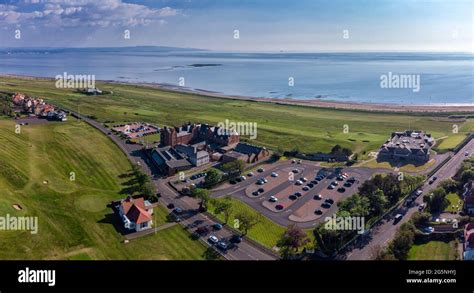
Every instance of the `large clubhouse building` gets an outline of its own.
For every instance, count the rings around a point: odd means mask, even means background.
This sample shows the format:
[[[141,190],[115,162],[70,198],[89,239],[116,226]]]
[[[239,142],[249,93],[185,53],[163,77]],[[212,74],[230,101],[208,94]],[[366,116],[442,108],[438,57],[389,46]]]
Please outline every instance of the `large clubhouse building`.
[[[421,131],[407,130],[403,132],[393,132],[390,139],[387,140],[381,147],[378,154],[378,159],[383,160],[395,160],[415,162],[425,162],[429,161],[431,148],[434,143],[434,140],[431,135]]]

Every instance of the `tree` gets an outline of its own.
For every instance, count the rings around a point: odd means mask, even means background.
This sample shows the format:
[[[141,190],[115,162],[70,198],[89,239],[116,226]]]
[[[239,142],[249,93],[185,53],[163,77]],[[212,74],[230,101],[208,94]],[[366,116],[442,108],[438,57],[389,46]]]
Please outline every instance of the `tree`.
[[[299,249],[306,245],[309,241],[307,234],[303,230],[297,226],[293,224],[293,225],[289,226],[278,241],[277,243],[277,247],[281,248],[281,254],[283,258],[287,259],[297,253]]]
[[[369,200],[367,197],[363,197],[358,194],[355,194],[339,202],[339,206],[340,210],[349,212],[351,216],[356,216],[363,217],[368,215],[369,213],[369,207],[370,205]]]
[[[394,239],[389,246],[389,249],[396,259],[401,260],[407,260],[408,252],[413,244],[415,234],[414,231],[414,227],[409,223],[404,223],[397,232]]]
[[[247,235],[248,231],[257,224],[261,222],[262,219],[260,214],[248,212],[249,211],[241,211],[240,213],[236,214],[235,218],[238,222],[238,224],[237,229],[242,232],[243,235]]]
[[[415,226],[419,228],[424,227],[428,225],[430,221],[430,215],[431,214],[427,213],[416,212],[412,217],[412,221]]]
[[[316,245],[321,251],[327,255],[333,255],[339,248],[341,244],[341,238],[337,230],[331,230],[325,229],[325,224],[321,223],[312,231],[315,237]]]
[[[207,187],[211,187],[218,183],[220,181],[221,177],[218,171],[214,169],[211,169],[207,171],[207,176],[206,174],[204,185]]]
[[[386,205],[387,207],[388,201],[382,190],[378,189],[375,192],[367,196],[369,203],[370,214],[377,216],[381,215],[385,210]]]
[[[229,162],[222,165],[222,169],[231,174],[234,173],[238,174],[239,176],[245,169],[245,162],[244,162],[241,160],[236,160]]]
[[[442,187],[438,187],[432,191],[432,193],[424,198],[431,212],[438,212],[443,210],[446,204],[446,192]]]
[[[222,200],[217,200],[215,203],[215,207],[214,212],[217,216],[218,215],[222,213],[224,216],[224,222],[227,224],[230,217],[232,213],[232,202],[230,199],[230,197],[226,197],[226,199]]]
[[[206,189],[199,188],[195,188],[197,189],[194,189],[192,195],[201,200],[200,201],[199,207],[201,211],[207,209],[207,203],[210,199],[210,191]]]

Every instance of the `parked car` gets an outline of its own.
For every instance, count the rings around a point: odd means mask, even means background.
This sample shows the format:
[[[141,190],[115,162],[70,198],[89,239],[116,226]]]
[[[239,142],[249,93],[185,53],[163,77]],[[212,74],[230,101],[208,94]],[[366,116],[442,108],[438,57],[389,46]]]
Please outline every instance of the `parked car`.
[[[264,168],[261,168],[257,169],[257,172],[261,173],[265,171]]]
[[[338,192],[343,193],[347,190],[343,187],[341,187],[337,189]]]
[[[298,197],[301,197],[303,195],[299,192],[295,192],[294,195]]]
[[[284,205],[280,204],[276,205],[275,208],[276,210],[280,210],[284,209]]]
[[[297,169],[293,169],[292,172],[296,174],[297,173],[300,171]]]
[[[418,197],[419,196],[424,192],[420,189],[418,189],[415,193],[415,195]]]
[[[324,202],[331,204],[331,205],[334,204],[334,200],[329,198],[324,200],[326,201]]]
[[[421,204],[418,208],[419,211],[423,211],[426,205],[424,204],[425,203]]]
[[[175,212],[173,213],[180,214],[184,211],[180,208],[178,207],[177,207],[173,210]]]
[[[316,180],[312,180],[311,183],[311,184],[315,185],[319,183],[320,182]]]
[[[320,200],[324,197],[320,194],[318,194],[314,196],[313,199],[318,200]]]
[[[343,181],[344,179],[344,177],[340,176],[339,175],[336,179],[339,181]]]
[[[355,183],[356,180],[355,177],[349,177],[351,178],[347,179],[347,182],[354,183]]]
[[[240,243],[242,241],[242,237],[239,235],[234,235],[230,238],[230,242],[233,243]]]
[[[293,194],[288,197],[288,198],[293,201],[296,200],[297,200],[298,197],[295,195]]]
[[[210,237],[209,235],[208,241],[213,244],[217,244],[219,241],[219,240],[215,235],[211,235]]]
[[[258,179],[256,182],[257,185],[263,185],[264,183],[265,182],[261,179]]]
[[[212,225],[213,229],[216,230],[221,230],[223,226],[219,223],[216,223]]]
[[[252,172],[250,172],[246,175],[249,177],[255,176],[254,175],[254,173]]]
[[[331,206],[332,205],[326,202],[325,202],[320,206],[326,209],[329,209]]]
[[[297,164],[301,164],[302,161],[299,159],[297,162]]]
[[[435,176],[431,178],[429,182],[430,186],[432,183],[435,183],[433,182],[437,180],[437,176]]]
[[[313,183],[309,183],[306,185],[310,188],[313,188],[314,186],[314,184]]]
[[[278,173],[274,172],[272,172],[271,175],[271,177],[278,177]]]
[[[246,177],[244,176],[240,176],[240,178],[242,181],[246,180]]]
[[[304,183],[300,180],[297,180],[295,183],[295,185],[301,185]]]
[[[296,160],[292,159],[294,160],[291,160],[292,165],[293,164],[296,163]]]
[[[307,182],[309,180],[307,178],[303,177],[299,179],[303,182]]]
[[[469,156],[469,152],[466,151],[464,154],[465,156]]]
[[[435,229],[432,227],[424,227],[422,230],[422,232],[426,233],[424,234],[429,234],[433,233]]]
[[[264,183],[268,183],[268,180],[266,178],[262,178],[262,180]]]
[[[394,226],[396,224],[402,219],[403,215],[401,214],[396,214],[394,218],[394,223],[393,221]]]
[[[256,191],[252,192],[252,195],[257,196],[260,194],[257,189]]]
[[[335,188],[335,186],[331,184],[326,188],[331,190]]]
[[[301,189],[304,191],[308,191],[310,188],[307,186],[305,186]]]
[[[201,235],[205,235],[209,233],[209,230],[207,226],[201,226],[197,228],[196,231],[197,233]]]
[[[321,215],[323,213],[320,209],[316,209],[314,213],[317,215]]]
[[[262,188],[259,188],[257,191],[260,193],[264,193],[266,191]]]
[[[217,247],[222,250],[227,250],[228,246],[228,243],[224,240],[222,240],[217,243]]]
[[[274,196],[270,196],[269,199],[270,202],[277,202],[278,200],[279,199]]]
[[[346,182],[343,184],[345,185],[343,186],[348,188],[352,186],[352,183],[348,182]]]

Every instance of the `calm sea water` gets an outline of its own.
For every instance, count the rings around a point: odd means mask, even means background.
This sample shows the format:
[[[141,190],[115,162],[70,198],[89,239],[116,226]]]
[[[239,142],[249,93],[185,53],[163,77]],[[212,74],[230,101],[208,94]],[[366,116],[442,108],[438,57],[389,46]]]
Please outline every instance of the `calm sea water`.
[[[292,54],[288,53],[270,54],[232,53],[154,48],[117,48],[113,49],[32,49],[22,50],[0,49],[0,73],[48,77],[53,77],[64,72],[71,74],[93,74],[97,80],[113,80],[131,82],[151,82],[178,85],[183,82],[186,87],[235,95],[289,99],[316,99],[372,103],[416,104],[474,104],[474,54],[394,53],[324,53]],[[382,88],[380,82],[382,75],[388,75],[389,71],[394,75],[401,74],[418,75],[420,79],[420,88],[418,93],[411,88]]]

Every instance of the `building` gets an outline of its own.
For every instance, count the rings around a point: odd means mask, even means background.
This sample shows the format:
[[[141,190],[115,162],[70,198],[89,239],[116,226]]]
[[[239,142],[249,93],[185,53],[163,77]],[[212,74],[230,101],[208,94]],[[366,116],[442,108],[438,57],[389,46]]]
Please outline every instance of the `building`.
[[[152,150],[151,157],[152,161],[157,168],[163,173],[171,176],[175,174],[180,171],[186,170],[191,168],[192,164],[187,160],[187,158],[178,152],[170,146],[165,146],[167,147],[156,148]]]
[[[237,152],[245,155],[245,162],[248,163],[254,163],[260,160],[269,156],[269,152],[265,147],[257,146],[245,143],[238,143],[236,147],[234,148],[234,152]]]
[[[391,138],[386,141],[381,147],[378,154],[378,159],[383,160],[395,160],[415,162],[426,162],[429,160],[431,147],[434,143],[434,140],[429,133],[428,135],[422,131],[407,130],[404,132],[396,132],[392,133]]]
[[[466,214],[470,215],[474,215],[474,187],[472,181],[468,183],[468,188],[465,194],[464,199],[464,205],[463,207]]]
[[[136,231],[136,232],[141,231],[152,228],[153,220],[152,222],[153,209],[151,203],[150,203],[142,198],[136,198],[128,197],[125,199],[121,200],[117,208],[120,216],[126,229]]]
[[[466,260],[474,260],[474,223],[467,223],[464,229],[464,236],[463,255],[463,259]]]
[[[194,166],[201,166],[205,164],[209,163],[210,159],[209,153],[207,151],[198,149],[198,145],[189,145],[179,144],[177,145],[176,145],[175,149],[182,154],[186,155],[188,159],[193,165]]]
[[[193,124],[189,123],[178,127],[164,127],[160,133],[160,141],[163,146],[171,146],[173,147],[179,144],[193,144],[205,141],[208,145],[215,144],[219,146],[226,146],[238,143],[240,139],[238,133],[234,132],[229,133],[227,130],[215,126],[211,126],[207,124]]]

